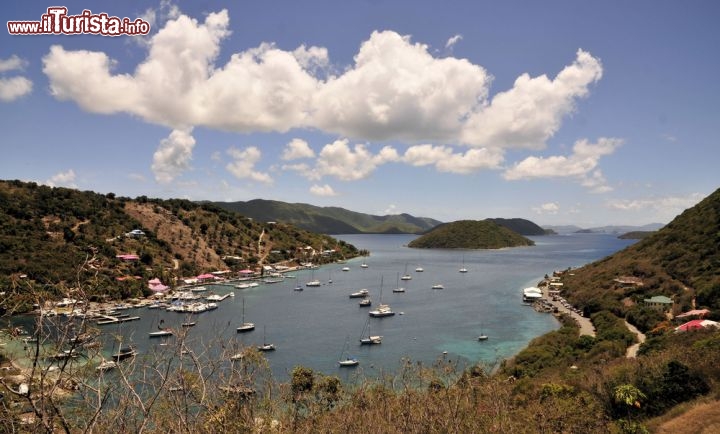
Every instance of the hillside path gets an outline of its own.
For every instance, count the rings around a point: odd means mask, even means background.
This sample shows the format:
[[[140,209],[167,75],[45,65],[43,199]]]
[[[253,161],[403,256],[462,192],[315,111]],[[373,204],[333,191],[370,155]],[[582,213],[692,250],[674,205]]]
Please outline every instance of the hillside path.
[[[629,331],[637,336],[638,342],[634,344],[627,348],[626,357],[629,358],[636,358],[638,350],[641,344],[645,342],[646,336],[642,333],[634,326],[626,321],[625,320],[625,324]]]

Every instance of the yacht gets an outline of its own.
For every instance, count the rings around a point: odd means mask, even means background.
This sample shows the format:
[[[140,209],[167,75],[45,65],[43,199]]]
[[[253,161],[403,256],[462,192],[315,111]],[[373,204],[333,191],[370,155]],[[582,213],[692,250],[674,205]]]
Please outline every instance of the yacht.
[[[374,317],[381,317],[394,316],[395,312],[391,309],[389,305],[385,304],[380,304],[377,309],[373,310],[369,312],[369,316]]]
[[[349,295],[349,298],[364,298],[368,296],[369,292],[367,289],[361,289],[360,291],[354,292]]]
[[[432,286],[432,289],[439,290],[445,289],[443,288],[445,287],[441,284],[436,284]]]
[[[149,335],[150,338],[163,337],[170,336],[174,335],[171,329],[161,329],[161,330],[150,332]]]
[[[348,355],[345,359],[338,361],[340,367],[351,367],[359,365],[359,361],[355,358]]]

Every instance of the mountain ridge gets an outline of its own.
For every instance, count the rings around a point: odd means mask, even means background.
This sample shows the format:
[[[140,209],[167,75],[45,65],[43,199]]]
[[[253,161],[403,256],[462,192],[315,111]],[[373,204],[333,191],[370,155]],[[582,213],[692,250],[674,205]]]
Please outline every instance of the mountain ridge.
[[[215,205],[231,211],[235,211],[252,218],[263,221],[280,221],[292,224],[303,229],[326,234],[397,233],[420,234],[441,223],[437,220],[424,217],[416,217],[406,213],[380,216],[357,212],[334,206],[322,207],[304,203],[291,203],[279,201],[262,199],[254,199],[249,201],[223,202],[210,202]]]

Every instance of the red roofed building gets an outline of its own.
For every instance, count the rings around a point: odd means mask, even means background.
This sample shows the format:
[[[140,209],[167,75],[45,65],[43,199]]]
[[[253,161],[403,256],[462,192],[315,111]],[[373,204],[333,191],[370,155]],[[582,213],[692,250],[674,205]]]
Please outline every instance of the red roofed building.
[[[720,326],[720,323],[714,321],[708,320],[696,319],[698,320],[693,320],[685,323],[675,328],[676,331],[689,331],[702,329],[710,327],[716,327]]]

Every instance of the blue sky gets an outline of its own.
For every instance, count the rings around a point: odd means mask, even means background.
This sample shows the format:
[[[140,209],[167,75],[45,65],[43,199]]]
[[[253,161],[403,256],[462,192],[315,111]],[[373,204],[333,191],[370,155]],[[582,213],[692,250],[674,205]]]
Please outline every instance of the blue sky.
[[[665,223],[718,188],[720,155],[717,138],[720,112],[719,2],[635,1],[580,2],[576,1],[375,1],[263,1],[131,1],[5,2],[1,7],[3,21],[39,20],[49,6],[66,6],[72,16],[89,8],[94,14],[144,19],[152,25],[149,36],[51,35],[10,35],[7,29],[0,33],[0,177],[121,195],[231,201],[259,198],[340,207],[373,214],[407,213],[444,220],[523,217],[541,224],[575,224],[586,227],[614,224]]]

